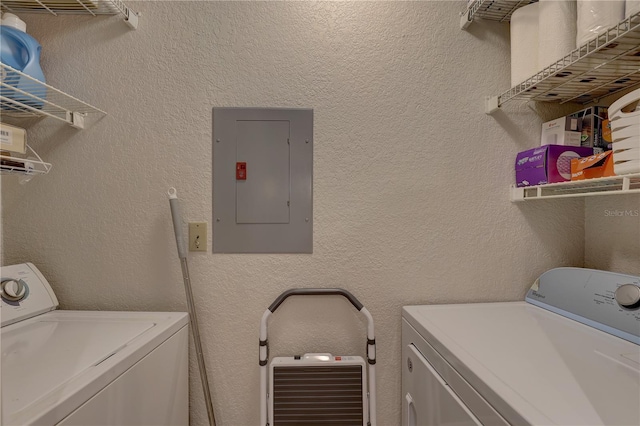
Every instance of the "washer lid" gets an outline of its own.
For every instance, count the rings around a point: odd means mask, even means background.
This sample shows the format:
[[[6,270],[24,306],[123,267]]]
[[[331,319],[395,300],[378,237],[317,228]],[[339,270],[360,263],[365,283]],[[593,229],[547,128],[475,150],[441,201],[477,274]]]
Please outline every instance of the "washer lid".
[[[182,313],[71,312],[59,311],[45,314],[2,328],[2,424],[57,423],[174,333],[187,323],[187,315]]]
[[[524,302],[453,305],[409,306],[404,308],[403,316],[510,424],[557,424],[561,425],[626,424],[640,424],[640,346]]]

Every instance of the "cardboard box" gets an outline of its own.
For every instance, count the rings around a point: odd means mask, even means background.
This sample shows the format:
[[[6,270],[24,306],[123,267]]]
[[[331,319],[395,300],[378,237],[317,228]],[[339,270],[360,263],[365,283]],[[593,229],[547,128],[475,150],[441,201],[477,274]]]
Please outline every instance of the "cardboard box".
[[[571,159],[589,156],[593,154],[593,149],[586,147],[575,147],[555,145],[548,145],[541,147],[521,152],[517,155],[515,164],[516,180],[517,187],[546,184],[550,183],[563,182],[571,180]]]
[[[571,160],[571,180],[573,181],[604,177],[615,176],[614,170],[613,151],[604,151],[604,152],[587,157],[581,158],[575,158]]]
[[[5,123],[0,123],[0,150],[4,150],[24,154],[26,153],[26,131],[21,128],[9,125]]]
[[[581,146],[581,134],[579,125],[580,121],[578,118],[573,118],[566,116],[568,117],[563,117],[543,123],[541,134],[541,146],[550,145]]]
[[[588,147],[599,148],[605,150],[611,149],[610,145],[612,141],[611,132],[608,116],[608,108],[600,106],[593,106],[572,114],[568,117],[578,119],[581,136],[581,146]]]

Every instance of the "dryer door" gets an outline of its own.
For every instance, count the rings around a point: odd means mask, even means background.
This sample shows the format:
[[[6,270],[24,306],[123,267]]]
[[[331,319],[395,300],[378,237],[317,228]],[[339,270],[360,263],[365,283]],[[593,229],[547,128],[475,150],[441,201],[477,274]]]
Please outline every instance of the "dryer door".
[[[434,369],[412,343],[403,347],[403,362],[402,377],[403,399],[402,426],[413,426],[454,425],[458,426],[469,425],[481,426],[480,422]]]

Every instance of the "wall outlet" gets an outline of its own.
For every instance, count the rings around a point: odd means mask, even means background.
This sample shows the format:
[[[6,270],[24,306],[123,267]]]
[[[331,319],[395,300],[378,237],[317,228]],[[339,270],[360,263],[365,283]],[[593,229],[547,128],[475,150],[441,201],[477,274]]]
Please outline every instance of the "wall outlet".
[[[189,222],[189,251],[207,251],[207,222]]]

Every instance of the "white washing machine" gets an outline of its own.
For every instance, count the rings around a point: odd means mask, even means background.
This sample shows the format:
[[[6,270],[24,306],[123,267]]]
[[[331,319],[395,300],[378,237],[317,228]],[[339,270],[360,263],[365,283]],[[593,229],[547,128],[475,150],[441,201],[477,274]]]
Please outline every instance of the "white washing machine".
[[[543,274],[529,291],[524,302],[415,306],[404,306],[402,325],[402,424],[406,426],[429,425],[640,425],[640,277],[579,268],[557,268]]]
[[[181,313],[58,311],[56,297],[46,280],[34,265],[28,263],[1,268],[2,283],[1,304],[1,422],[2,426],[25,425],[188,425],[188,314]]]

